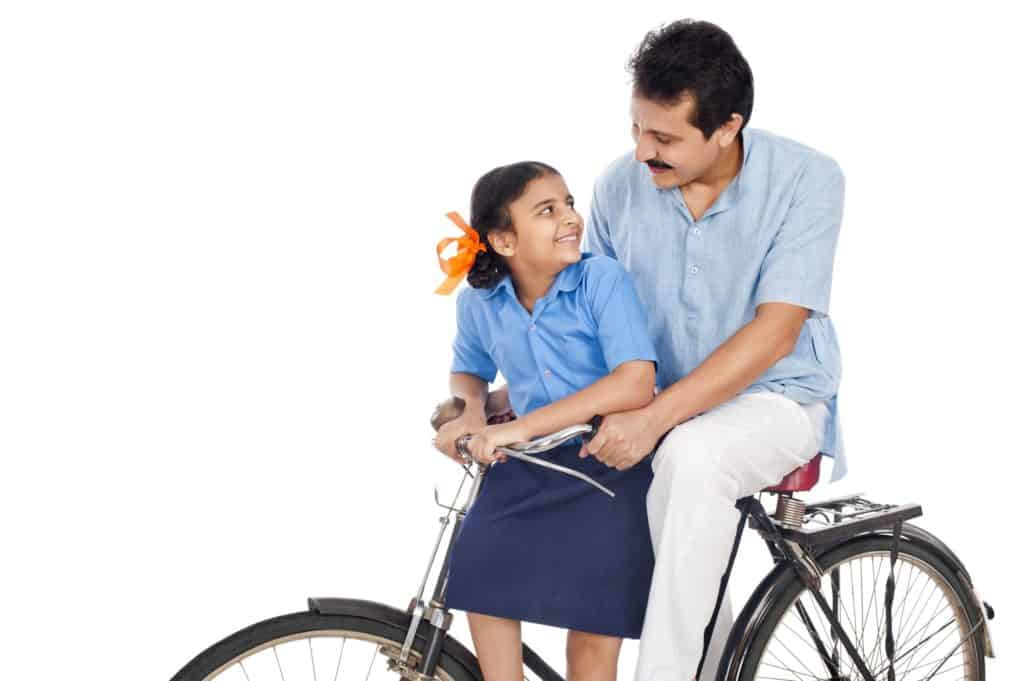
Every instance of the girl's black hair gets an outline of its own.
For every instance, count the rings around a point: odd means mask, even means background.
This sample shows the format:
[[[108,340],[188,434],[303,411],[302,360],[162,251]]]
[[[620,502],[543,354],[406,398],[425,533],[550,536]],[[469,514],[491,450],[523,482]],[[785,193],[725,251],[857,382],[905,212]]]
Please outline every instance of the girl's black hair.
[[[533,161],[525,161],[495,168],[478,179],[471,193],[471,224],[488,250],[477,254],[475,261],[467,276],[468,284],[475,288],[494,288],[509,271],[504,257],[494,251],[486,236],[491,232],[512,229],[512,220],[507,206],[522,195],[530,181],[549,174],[561,175],[556,169],[544,163]]]
[[[751,69],[729,34],[711,22],[686,19],[669,24],[647,34],[629,61],[628,68],[632,75],[634,93],[646,99],[671,106],[677,104],[685,94],[695,97],[695,111],[691,124],[700,129],[707,139],[736,112],[743,117],[743,128],[749,121],[753,104],[753,78]]]

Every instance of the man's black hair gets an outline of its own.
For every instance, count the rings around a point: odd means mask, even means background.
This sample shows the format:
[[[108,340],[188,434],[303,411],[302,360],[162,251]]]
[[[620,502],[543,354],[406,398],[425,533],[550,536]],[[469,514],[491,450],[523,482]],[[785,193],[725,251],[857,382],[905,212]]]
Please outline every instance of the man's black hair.
[[[647,33],[627,65],[632,76],[634,94],[657,103],[670,106],[678,104],[685,94],[695,97],[695,111],[691,124],[700,129],[707,140],[735,112],[743,117],[743,127],[749,121],[753,103],[753,77],[750,67],[729,34],[711,22],[688,19],[674,22]]]

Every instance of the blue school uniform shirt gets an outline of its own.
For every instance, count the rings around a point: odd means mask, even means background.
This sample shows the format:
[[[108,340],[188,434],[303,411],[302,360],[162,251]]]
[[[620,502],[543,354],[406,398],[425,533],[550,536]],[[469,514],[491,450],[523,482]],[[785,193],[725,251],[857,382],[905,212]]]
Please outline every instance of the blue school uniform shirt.
[[[532,314],[527,312],[516,296],[511,278],[507,275],[492,289],[465,287],[459,292],[456,303],[457,332],[453,345],[454,356],[451,371],[473,374],[490,384],[499,370],[508,383],[511,406],[519,416],[578,392],[609,373],[622,363],[631,360],[656,360],[655,350],[648,334],[646,315],[629,275],[620,263],[605,256],[582,253],[579,261],[568,266],[559,273],[546,294],[535,302]]]
[[[832,480],[845,476],[847,469],[837,411],[837,393],[840,377],[840,354],[833,323],[828,314],[834,255],[842,216],[844,179],[837,162],[813,149],[765,131],[746,128],[741,132],[743,160],[741,170],[699,220],[694,220],[678,188],[658,189],[646,165],[627,154],[613,162],[595,184],[589,223],[584,233],[583,249],[618,259],[630,273],[648,316],[650,333],[659,357],[658,384],[662,390],[684,377],[754,317],[757,305],[767,302],[785,302],[811,310],[792,353],[775,364],[744,392],[774,391],[803,404],[825,402],[828,411],[822,453],[834,458]]]

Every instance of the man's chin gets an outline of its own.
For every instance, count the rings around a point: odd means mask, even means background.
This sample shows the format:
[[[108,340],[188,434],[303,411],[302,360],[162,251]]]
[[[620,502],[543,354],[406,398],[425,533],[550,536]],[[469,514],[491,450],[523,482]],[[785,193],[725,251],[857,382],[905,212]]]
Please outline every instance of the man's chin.
[[[680,179],[674,169],[670,169],[660,173],[650,173],[652,182],[660,189],[667,189],[676,187],[681,184]]]

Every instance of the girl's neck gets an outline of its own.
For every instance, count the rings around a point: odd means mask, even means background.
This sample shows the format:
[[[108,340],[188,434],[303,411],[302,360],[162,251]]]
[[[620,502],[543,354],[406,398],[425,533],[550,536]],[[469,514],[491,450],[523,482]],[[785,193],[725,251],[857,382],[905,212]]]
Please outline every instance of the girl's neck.
[[[532,314],[534,304],[548,292],[558,273],[546,273],[533,271],[527,272],[517,270],[510,267],[510,275],[517,297],[526,310]]]

